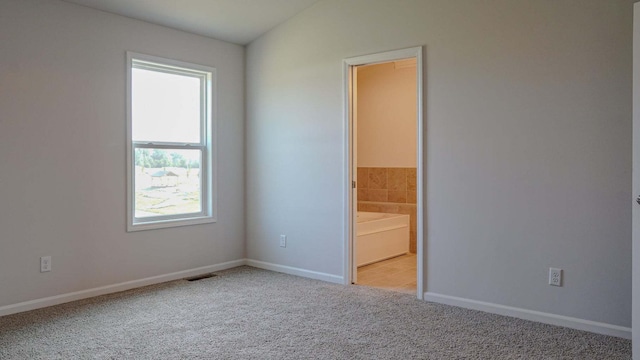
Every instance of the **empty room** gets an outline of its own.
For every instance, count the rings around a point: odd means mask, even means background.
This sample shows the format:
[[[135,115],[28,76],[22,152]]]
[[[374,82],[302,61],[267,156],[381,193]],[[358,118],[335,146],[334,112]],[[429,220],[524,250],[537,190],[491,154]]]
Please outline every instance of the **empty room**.
[[[0,359],[640,359],[640,100],[640,6],[625,0],[0,0]]]

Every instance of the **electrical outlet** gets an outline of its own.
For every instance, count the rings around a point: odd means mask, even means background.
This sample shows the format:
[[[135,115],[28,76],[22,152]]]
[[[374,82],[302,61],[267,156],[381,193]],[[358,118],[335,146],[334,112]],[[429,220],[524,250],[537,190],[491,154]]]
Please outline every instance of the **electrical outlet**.
[[[40,258],[40,272],[50,272],[52,268],[51,263],[51,256],[45,256]]]
[[[280,241],[279,246],[285,248],[286,246],[286,235],[280,235]]]
[[[562,269],[556,268],[550,268],[549,271],[549,285],[556,286],[562,286]]]

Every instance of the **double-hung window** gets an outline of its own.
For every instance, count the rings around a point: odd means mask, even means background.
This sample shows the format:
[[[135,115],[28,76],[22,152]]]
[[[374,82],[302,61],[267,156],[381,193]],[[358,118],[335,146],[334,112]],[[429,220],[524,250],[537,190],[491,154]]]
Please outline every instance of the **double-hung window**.
[[[128,52],[127,56],[128,72],[127,106],[128,206],[128,231],[141,230],[204,223],[215,221],[215,162],[214,141],[215,69],[209,67]]]

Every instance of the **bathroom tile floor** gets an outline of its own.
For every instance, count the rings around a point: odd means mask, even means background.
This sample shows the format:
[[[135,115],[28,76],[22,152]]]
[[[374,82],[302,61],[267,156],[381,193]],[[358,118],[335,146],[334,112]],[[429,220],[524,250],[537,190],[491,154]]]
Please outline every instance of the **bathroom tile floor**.
[[[386,289],[401,292],[414,294],[416,291],[416,281],[417,263],[416,254],[406,254],[386,260],[368,265],[363,266],[358,268],[357,280],[357,284],[366,286]]]

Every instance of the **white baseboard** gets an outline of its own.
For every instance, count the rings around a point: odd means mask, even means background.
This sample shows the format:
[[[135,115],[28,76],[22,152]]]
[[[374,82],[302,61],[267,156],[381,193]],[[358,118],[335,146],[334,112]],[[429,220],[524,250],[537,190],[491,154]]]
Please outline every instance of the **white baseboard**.
[[[629,339],[632,337],[632,329],[625,327],[604,323],[559,315],[490,303],[429,292],[425,292],[423,300],[427,301],[466,308],[501,315],[507,316],[554,325],[606,335]]]
[[[64,294],[3,306],[0,307],[0,316],[3,316],[46,307],[83,299],[127,290],[188,277],[228,269],[246,264],[245,258],[213,265],[207,266],[161,275],[130,281]]]
[[[333,283],[343,284],[344,282],[343,277],[335,275],[324,273],[298,268],[275,264],[249,259],[246,260],[246,265],[267,270],[278,272],[314,279],[320,280]]]
[[[219,271],[245,265],[272,271],[340,284],[344,284],[344,278],[340,276],[287,266],[249,259],[240,259],[223,263],[130,281],[64,294],[8,305],[0,307],[0,316],[8,315],[102,295],[118,292],[211,272]],[[530,310],[429,292],[425,292],[423,299],[432,302],[455,306],[533,321],[628,339],[632,338],[632,329],[627,327]]]

